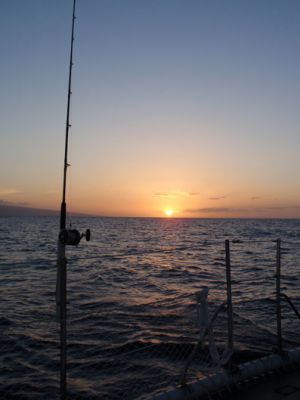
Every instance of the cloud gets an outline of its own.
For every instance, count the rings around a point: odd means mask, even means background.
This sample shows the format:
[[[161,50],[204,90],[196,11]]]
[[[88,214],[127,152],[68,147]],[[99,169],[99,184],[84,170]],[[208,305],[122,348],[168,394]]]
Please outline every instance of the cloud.
[[[260,212],[277,211],[282,211],[293,210],[300,211],[300,205],[297,205],[293,206],[273,206],[249,209],[241,208],[237,208],[215,207],[200,208],[192,209],[188,209],[184,210],[184,212],[189,213],[205,213],[203,214],[223,213],[227,214],[232,213],[242,213],[257,212],[262,213]]]
[[[60,191],[58,190],[50,190],[46,191],[42,194],[47,195],[53,195],[60,194]]]
[[[261,198],[262,197],[256,196],[252,196],[251,199],[251,200],[255,201],[253,200],[257,200]]]
[[[14,202],[1,199],[0,200],[0,205],[9,206],[27,206],[31,204],[27,202]]]
[[[255,208],[255,211],[259,212],[270,211],[278,211],[295,210],[300,210],[300,205],[296,205],[294,206],[269,206],[259,208]]]
[[[5,196],[9,195],[23,193],[20,190],[12,188],[0,188],[0,196]]]
[[[224,199],[227,197],[224,195],[222,196],[215,196],[207,198],[210,200],[214,200],[218,201],[219,200]]]
[[[228,208],[216,207],[212,207],[210,208],[204,208],[190,209],[186,209],[185,212],[192,213],[230,213],[247,212],[250,210],[246,209],[242,209]]]
[[[171,193],[163,192],[158,192],[153,194],[155,195],[153,196],[164,197],[173,197],[175,196]]]
[[[173,197],[193,196],[197,196],[200,194],[197,192],[188,192],[180,191],[176,192],[177,191],[173,192],[158,192],[154,193],[154,196],[164,197],[175,198]]]

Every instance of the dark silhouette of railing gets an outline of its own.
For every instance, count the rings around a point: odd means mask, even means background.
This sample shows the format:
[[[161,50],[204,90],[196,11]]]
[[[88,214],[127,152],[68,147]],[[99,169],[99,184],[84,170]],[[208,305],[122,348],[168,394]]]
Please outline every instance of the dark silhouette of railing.
[[[200,333],[198,342],[191,353],[183,369],[180,379],[180,383],[183,387],[186,383],[187,373],[190,365],[194,358],[197,351],[208,337],[213,334],[213,328],[221,311],[226,310],[227,312],[227,348],[231,350],[231,355],[233,354],[234,344],[234,323],[233,312],[232,289],[232,284],[238,283],[231,280],[231,264],[230,241],[225,239],[225,256],[226,278],[226,300],[216,308],[206,325],[206,328]],[[282,254],[281,239],[278,239],[272,242],[276,244],[275,287],[276,321],[276,336],[277,344],[273,351],[280,355],[284,355],[285,351],[283,343],[282,328],[282,302],[285,301],[293,311],[296,316],[300,319],[300,314],[295,305],[286,293],[282,293],[281,282],[281,270]],[[230,356],[226,363],[220,364],[219,367],[235,370],[235,366],[232,363],[232,359]],[[242,241],[235,242],[237,241],[232,240],[231,243],[242,243]]]

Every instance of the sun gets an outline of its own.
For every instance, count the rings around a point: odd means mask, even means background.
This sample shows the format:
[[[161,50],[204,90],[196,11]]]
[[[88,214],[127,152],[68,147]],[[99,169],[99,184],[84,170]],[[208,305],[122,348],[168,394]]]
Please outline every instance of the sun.
[[[172,216],[174,213],[173,209],[168,209],[164,210],[165,215],[168,217],[172,217]]]

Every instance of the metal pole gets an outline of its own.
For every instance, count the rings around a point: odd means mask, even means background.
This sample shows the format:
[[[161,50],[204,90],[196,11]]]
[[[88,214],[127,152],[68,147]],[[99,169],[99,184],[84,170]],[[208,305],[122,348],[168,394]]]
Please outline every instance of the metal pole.
[[[57,266],[57,287],[56,291],[57,311],[58,319],[60,323],[60,400],[66,400],[67,396],[67,262],[65,254],[65,245],[59,238],[58,241]],[[72,77],[73,57],[74,28],[75,20],[75,10],[76,0],[73,0],[73,7],[72,24],[69,69],[67,108],[65,138],[64,163],[63,176],[63,185],[60,218],[60,232],[66,229],[66,214],[67,210],[66,203],[66,189],[68,162],[68,145],[70,122],[70,103],[72,91],[71,90]]]
[[[228,345],[229,349],[233,349],[233,320],[232,299],[231,278],[231,273],[230,252],[230,244],[229,240],[225,240],[225,244],[226,266],[226,273],[227,295],[227,304],[228,326]]]
[[[67,320],[67,312],[66,307],[67,299],[67,295],[66,291],[67,287],[67,261],[65,255],[65,245],[60,242],[60,239],[58,242],[58,263],[57,286],[57,304],[59,317],[60,327],[60,399],[65,400],[66,398],[67,385],[66,382],[67,360],[67,328],[66,324]]]
[[[278,353],[282,353],[282,335],[281,314],[281,240],[277,238],[276,245],[276,294],[276,298],[277,330],[277,339]]]

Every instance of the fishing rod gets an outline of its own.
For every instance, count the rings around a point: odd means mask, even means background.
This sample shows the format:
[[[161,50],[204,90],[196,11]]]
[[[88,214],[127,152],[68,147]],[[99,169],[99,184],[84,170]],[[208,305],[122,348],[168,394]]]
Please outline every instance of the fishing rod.
[[[67,372],[67,270],[66,247],[68,245],[76,247],[84,236],[88,242],[90,239],[90,231],[88,228],[84,234],[75,229],[66,229],[66,222],[67,210],[66,199],[67,173],[69,165],[68,162],[68,152],[70,121],[70,106],[72,91],[71,92],[73,60],[73,52],[75,17],[76,0],[73,0],[72,26],[71,37],[68,84],[67,107],[64,156],[63,179],[62,201],[60,211],[60,227],[58,239],[57,262],[56,302],[56,308],[57,320],[60,325],[60,396],[61,400],[66,400],[67,392],[67,382],[66,378]]]

